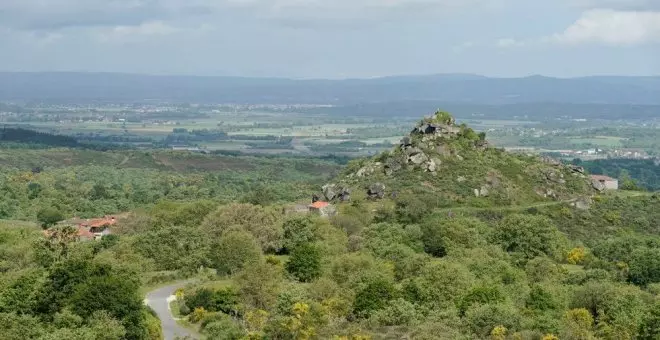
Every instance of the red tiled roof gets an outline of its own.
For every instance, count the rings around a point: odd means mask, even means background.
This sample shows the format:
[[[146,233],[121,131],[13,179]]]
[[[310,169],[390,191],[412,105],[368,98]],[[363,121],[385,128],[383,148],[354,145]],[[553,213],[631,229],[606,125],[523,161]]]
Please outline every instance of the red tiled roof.
[[[324,208],[330,205],[329,204],[328,202],[321,201],[317,201],[309,206],[310,208],[319,209]]]
[[[600,175],[591,175],[591,177],[593,180],[602,181],[614,181],[617,180],[613,178],[608,176]]]
[[[86,228],[82,226],[79,226],[77,231],[77,235],[80,237],[90,238],[94,238],[94,234]]]
[[[95,227],[100,227],[113,225],[116,223],[116,219],[110,217],[108,218],[95,219],[88,221],[84,222],[79,225],[83,226],[86,226],[94,228]]]

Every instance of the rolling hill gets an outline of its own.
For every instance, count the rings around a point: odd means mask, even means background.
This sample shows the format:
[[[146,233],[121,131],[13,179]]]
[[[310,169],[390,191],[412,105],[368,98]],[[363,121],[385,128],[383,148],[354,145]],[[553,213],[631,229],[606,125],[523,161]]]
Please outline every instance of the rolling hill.
[[[392,150],[381,154],[373,158],[354,161],[335,182],[324,187],[325,199],[340,200],[350,194],[357,197],[364,195],[374,199],[391,198],[398,202],[404,197],[414,199],[410,204],[427,206],[431,208],[462,206],[487,207],[518,205],[549,201],[564,201],[591,194],[594,190],[592,183],[581,167],[567,166],[551,159],[543,159],[539,157],[508,153],[500,149],[489,146],[484,133],[478,134],[466,125],[457,125],[453,117],[445,112],[437,112],[433,116],[423,119],[401,143]]]
[[[24,73],[0,72],[0,100],[7,101],[74,102],[111,101],[127,102],[150,101],[218,103],[277,103],[346,104],[389,101],[426,100],[478,104],[506,104],[544,102],[563,103],[636,104],[660,104],[660,77],[590,77],[565,79],[536,76],[521,78],[493,78],[471,75],[450,75],[407,76],[366,79],[324,80],[301,80],[270,78],[211,77],[195,76],[159,76],[107,73]]]

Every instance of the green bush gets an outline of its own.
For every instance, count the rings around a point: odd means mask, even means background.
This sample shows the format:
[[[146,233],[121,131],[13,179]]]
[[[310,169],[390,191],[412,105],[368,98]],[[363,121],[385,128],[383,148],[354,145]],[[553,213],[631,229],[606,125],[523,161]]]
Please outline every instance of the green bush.
[[[227,314],[236,314],[239,301],[239,296],[233,287],[228,287],[223,289],[214,290],[207,288],[202,288],[194,291],[193,293],[187,294],[184,303],[189,313],[181,313],[186,315],[197,308],[202,308],[209,312],[221,312]]]
[[[302,282],[309,282],[317,278],[321,275],[321,262],[322,256],[320,251],[315,245],[309,244],[303,244],[294,249],[286,265],[286,270],[297,279]]]
[[[261,248],[258,242],[250,233],[243,231],[229,231],[220,239],[218,243],[211,246],[211,256],[210,254],[211,263],[219,275],[231,275],[236,273],[248,266],[262,260],[262,255]]]
[[[356,316],[364,318],[368,317],[373,313],[384,308],[389,304],[390,300],[394,299],[396,291],[393,283],[381,278],[379,278],[367,283],[365,287],[364,287],[356,293],[355,300],[353,306],[353,312]]]

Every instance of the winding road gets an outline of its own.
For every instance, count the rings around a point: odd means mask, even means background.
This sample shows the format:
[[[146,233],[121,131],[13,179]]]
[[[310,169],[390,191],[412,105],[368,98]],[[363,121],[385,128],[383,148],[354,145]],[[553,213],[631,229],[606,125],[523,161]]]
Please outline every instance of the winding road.
[[[185,286],[188,282],[183,282],[159,288],[148,293],[146,297],[146,304],[152,308],[156,313],[161,321],[163,335],[165,340],[174,340],[178,337],[183,338],[187,336],[190,339],[199,339],[199,336],[190,330],[183,327],[178,324],[172,315],[169,308],[169,301],[170,296],[174,295],[176,290]]]

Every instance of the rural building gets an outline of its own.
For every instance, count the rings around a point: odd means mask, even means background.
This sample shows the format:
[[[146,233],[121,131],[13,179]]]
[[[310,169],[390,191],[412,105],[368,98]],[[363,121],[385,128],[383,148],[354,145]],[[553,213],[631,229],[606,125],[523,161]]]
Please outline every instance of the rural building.
[[[335,215],[336,214],[336,210],[334,206],[332,206],[329,202],[321,201],[317,201],[308,206],[310,212],[313,213],[318,214],[323,217],[330,217]]]
[[[98,240],[107,235],[111,235],[111,226],[116,225],[116,218],[113,216],[104,216],[106,217],[95,219],[87,219],[87,220],[76,218],[62,223],[59,225],[74,227],[79,241],[85,241]],[[44,235],[48,237],[51,236],[50,230],[44,231]]]
[[[106,235],[112,234],[111,233],[110,227],[116,224],[116,218],[113,216],[105,216],[105,217],[97,219],[88,220],[79,224],[79,228],[84,228],[88,230],[92,235],[94,235],[93,239],[99,239]]]
[[[81,241],[86,241],[95,240],[96,238],[95,234],[91,232],[88,228],[82,226],[78,226],[77,228],[77,232],[78,240]]]
[[[605,190],[618,190],[619,186],[618,180],[614,178],[608,176],[600,175],[591,175],[591,178],[594,183],[600,183]]]

